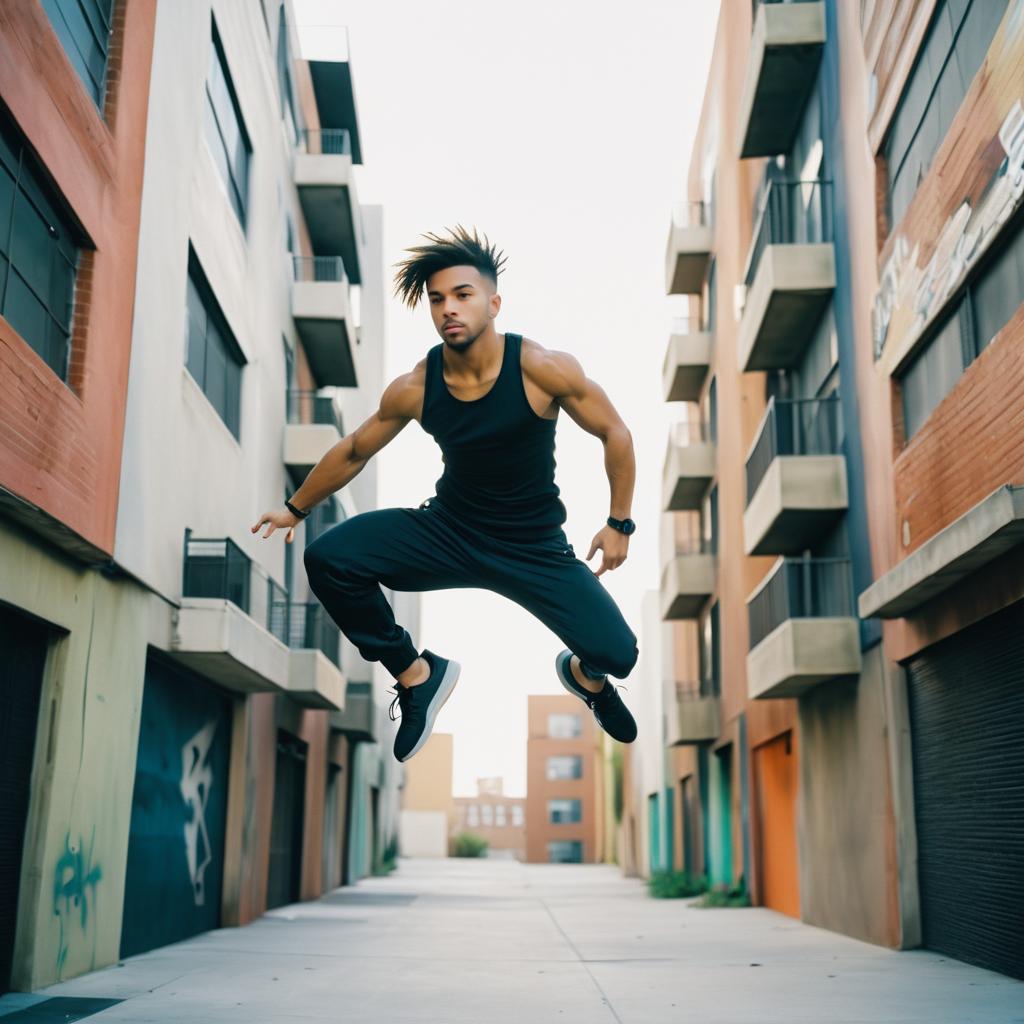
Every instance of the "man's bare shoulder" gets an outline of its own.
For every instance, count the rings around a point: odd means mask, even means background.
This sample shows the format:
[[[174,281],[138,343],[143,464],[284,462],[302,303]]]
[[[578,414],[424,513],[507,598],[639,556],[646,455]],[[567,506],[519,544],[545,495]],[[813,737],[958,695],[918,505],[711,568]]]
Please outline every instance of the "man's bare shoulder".
[[[425,355],[411,370],[398,376],[385,388],[380,401],[380,413],[383,418],[419,419],[422,412],[427,360]]]
[[[521,364],[524,372],[535,384],[553,397],[564,397],[576,392],[580,386],[584,377],[582,368],[578,360],[570,353],[548,348],[535,341],[524,336],[521,351]]]

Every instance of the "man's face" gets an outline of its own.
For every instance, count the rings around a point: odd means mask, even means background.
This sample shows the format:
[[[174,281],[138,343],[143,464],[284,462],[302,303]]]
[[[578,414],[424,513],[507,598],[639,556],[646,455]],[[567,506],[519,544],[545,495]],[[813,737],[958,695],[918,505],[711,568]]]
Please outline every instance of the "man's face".
[[[500,300],[493,282],[472,266],[454,266],[434,273],[426,282],[427,296],[435,328],[448,347],[457,352],[463,352],[484,332],[500,308]]]

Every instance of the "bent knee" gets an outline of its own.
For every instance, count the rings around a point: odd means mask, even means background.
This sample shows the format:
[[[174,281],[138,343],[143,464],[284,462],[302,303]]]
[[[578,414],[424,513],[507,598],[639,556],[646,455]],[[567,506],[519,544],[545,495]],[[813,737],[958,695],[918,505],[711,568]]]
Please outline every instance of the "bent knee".
[[[639,655],[636,639],[630,634],[626,639],[584,656],[584,660],[610,675],[620,679],[628,676],[635,666]]]

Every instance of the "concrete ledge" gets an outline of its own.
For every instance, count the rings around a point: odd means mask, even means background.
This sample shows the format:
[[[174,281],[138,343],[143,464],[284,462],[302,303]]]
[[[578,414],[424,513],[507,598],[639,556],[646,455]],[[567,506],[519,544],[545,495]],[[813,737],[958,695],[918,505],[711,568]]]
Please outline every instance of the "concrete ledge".
[[[716,576],[716,557],[710,554],[681,554],[672,558],[663,571],[661,585],[661,608],[663,620],[693,619],[697,617],[702,607],[714,591]]]
[[[842,455],[789,455],[775,457],[744,511],[744,550],[747,555],[794,554],[806,549],[848,506],[846,462]]]
[[[714,476],[716,452],[714,442],[699,442],[685,445],[669,444],[663,472],[662,511],[692,510],[699,508],[705,492]]]
[[[748,695],[752,699],[796,697],[812,687],[830,679],[859,674],[861,666],[859,627],[857,618],[815,618],[789,619],[783,622],[747,654]]]
[[[712,229],[709,225],[691,226],[681,226],[673,222],[670,230],[666,255],[666,294],[697,294],[701,292],[712,249]]]
[[[832,242],[808,244],[774,244],[766,246],[761,255],[754,279],[748,290],[738,333],[739,364],[744,372],[791,368],[803,353],[835,287],[834,251]]]
[[[284,431],[283,450],[283,461],[286,466],[305,476],[330,448],[340,440],[341,436],[333,424],[287,424]]]
[[[674,334],[670,337],[663,365],[663,388],[666,401],[697,401],[709,371],[712,352],[712,335],[706,331],[690,334]]]
[[[226,688],[242,692],[272,692],[287,691],[289,679],[289,648],[232,602],[217,598],[184,598],[181,607],[170,613],[178,618],[172,625],[166,653],[180,663]]]
[[[292,284],[292,314],[318,384],[353,387],[357,385],[354,362],[354,329],[351,312],[348,282],[298,281]]]
[[[345,733],[350,741],[375,743],[378,737],[377,705],[374,699],[371,682],[347,682],[343,709],[330,713],[330,728]]]
[[[361,284],[361,215],[353,171],[352,157],[346,154],[310,154],[298,152],[294,155],[293,168],[294,180],[310,235],[314,252],[324,255],[339,255],[343,258],[347,273],[353,283]]]
[[[1009,550],[1024,542],[1024,485],[1007,484],[999,488],[923,544],[865,590],[858,598],[858,610],[861,617],[899,618],[912,611],[974,571]]]
[[[720,697],[702,696],[687,692],[681,692],[675,682],[669,681],[665,684],[666,745],[671,746],[691,745],[712,742],[720,735]]]
[[[740,104],[738,147],[741,158],[773,155],[787,151],[792,143],[808,96],[813,87],[826,37],[824,3],[814,2],[758,5],[753,26],[746,73]]]
[[[295,702],[306,707],[320,709],[343,710],[345,706],[346,690],[346,680],[339,668],[319,649],[290,649],[289,657],[288,695]]]

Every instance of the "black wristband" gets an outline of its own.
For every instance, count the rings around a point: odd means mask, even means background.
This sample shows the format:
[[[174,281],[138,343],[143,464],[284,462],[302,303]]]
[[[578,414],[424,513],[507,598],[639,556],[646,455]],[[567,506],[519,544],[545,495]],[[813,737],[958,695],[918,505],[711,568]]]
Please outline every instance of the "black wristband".
[[[294,515],[301,519],[305,519],[309,514],[309,510],[303,511],[296,508],[287,498],[284,503],[286,508]]]

